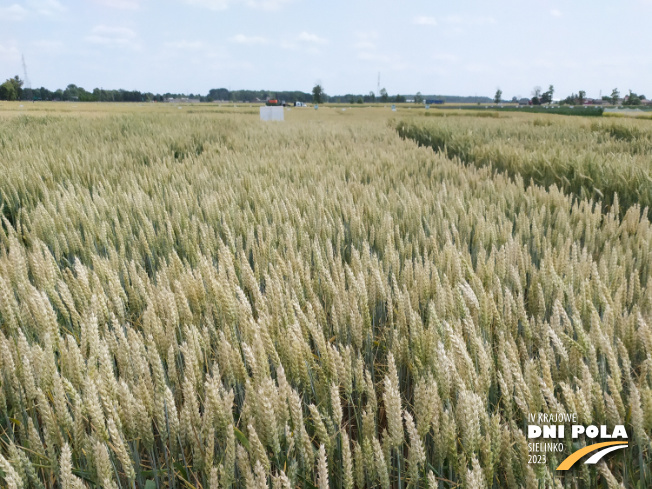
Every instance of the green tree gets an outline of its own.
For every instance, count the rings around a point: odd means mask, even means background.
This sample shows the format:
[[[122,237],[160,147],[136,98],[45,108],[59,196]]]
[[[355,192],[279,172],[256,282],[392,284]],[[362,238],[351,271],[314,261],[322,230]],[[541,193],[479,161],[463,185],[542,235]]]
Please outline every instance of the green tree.
[[[578,102],[578,95],[574,93],[573,93],[560,102],[561,104],[576,105]]]
[[[540,100],[542,104],[547,104],[552,103],[554,92],[554,86],[550,84],[548,91],[547,91],[542,94],[541,95]]]
[[[323,103],[325,95],[324,90],[323,92],[323,87],[318,83],[313,87],[312,91],[313,101],[315,104],[319,104]]]
[[[615,88],[612,91],[611,96],[611,100],[613,105],[615,105],[617,104],[620,97],[619,89]]]
[[[641,103],[641,97],[635,93],[630,89],[626,100],[623,105],[640,105]]]
[[[533,89],[532,96],[532,105],[540,105],[541,103],[541,87],[537,86]]]
[[[9,81],[5,81],[0,87],[0,100],[6,100],[11,101],[17,99],[17,93],[13,84]]]
[[[583,105],[585,101],[586,92],[584,90],[580,90],[578,94],[577,100],[579,105]]]
[[[386,89],[384,88],[383,87],[380,91],[380,98],[382,103],[387,103],[389,100],[389,96]]]
[[[79,99],[79,95],[80,89],[74,84],[69,84],[66,88],[63,93],[63,99],[67,101],[72,100],[77,100]]]
[[[0,87],[0,99],[9,101],[16,100],[20,99],[22,94],[22,88],[23,82],[17,75],[13,78],[8,78]]]
[[[369,99],[373,104],[376,100],[376,96],[374,92],[372,91],[370,91],[369,94]]]
[[[503,93],[501,89],[499,88],[498,87],[494,96],[494,101],[496,104],[500,104],[502,99],[502,95]]]
[[[421,93],[422,92],[417,92],[414,99],[415,104],[422,104],[423,102],[423,97]]]

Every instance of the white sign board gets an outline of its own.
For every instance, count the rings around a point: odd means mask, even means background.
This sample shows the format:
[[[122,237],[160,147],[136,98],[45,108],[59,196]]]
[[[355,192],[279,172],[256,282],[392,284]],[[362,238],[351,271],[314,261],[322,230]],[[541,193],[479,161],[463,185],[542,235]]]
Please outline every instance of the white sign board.
[[[284,108],[281,106],[260,106],[260,120],[265,121],[284,121]]]

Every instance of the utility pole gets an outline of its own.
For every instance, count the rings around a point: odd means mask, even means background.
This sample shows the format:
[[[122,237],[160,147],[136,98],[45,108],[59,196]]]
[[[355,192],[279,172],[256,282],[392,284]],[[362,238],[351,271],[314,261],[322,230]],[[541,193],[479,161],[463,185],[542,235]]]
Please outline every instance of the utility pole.
[[[24,85],[26,89],[31,89],[31,83],[28,76],[27,71],[27,69],[25,59],[23,54],[22,56],[22,63],[24,74]]]
[[[24,76],[23,85],[24,86],[22,98],[25,100],[29,100],[31,99],[34,103],[34,96],[31,87],[31,83],[28,76],[26,64],[25,60],[24,55],[21,55],[22,60],[22,64]]]

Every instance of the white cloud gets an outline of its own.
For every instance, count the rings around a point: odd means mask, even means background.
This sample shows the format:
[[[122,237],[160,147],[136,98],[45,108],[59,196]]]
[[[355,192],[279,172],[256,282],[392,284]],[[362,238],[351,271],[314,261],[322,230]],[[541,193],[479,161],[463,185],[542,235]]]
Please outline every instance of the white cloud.
[[[19,21],[24,19],[28,14],[28,12],[25,8],[18,4],[13,4],[7,7],[0,7],[0,21]]]
[[[28,2],[28,4],[37,14],[49,16],[66,11],[66,8],[57,0],[33,0]]]
[[[328,40],[320,37],[315,34],[309,33],[305,31],[298,36],[297,40],[301,42],[313,43],[314,44],[327,44]]]
[[[464,22],[464,20],[461,16],[457,15],[448,15],[442,19],[444,23],[451,24],[459,24]]]
[[[199,41],[192,41],[180,40],[182,41],[169,42],[163,43],[166,47],[174,49],[191,51],[192,50],[200,50],[205,46],[203,42]]]
[[[482,17],[472,18],[470,22],[473,25],[483,25],[494,24],[496,23],[496,19],[494,17],[490,16],[484,16],[486,17]]]
[[[216,11],[225,10],[232,5],[245,5],[251,9],[264,10],[270,11],[279,9],[294,0],[183,0],[188,4]]]
[[[269,10],[278,10],[286,4],[291,2],[294,0],[248,0],[246,3],[249,7],[254,9]]]
[[[108,7],[123,10],[138,10],[140,7],[140,0],[93,0],[98,4]]]
[[[304,31],[293,39],[287,40],[282,40],[279,44],[280,47],[284,49],[296,51],[303,51],[312,54],[319,54],[320,50],[319,47],[329,43],[329,40],[321,37],[315,34]]]
[[[230,0],[185,0],[185,3],[196,6],[206,8],[210,10],[218,11],[219,10],[226,10],[231,2]]]
[[[491,16],[471,17],[465,17],[458,15],[450,15],[443,18],[443,22],[453,25],[480,25],[495,24],[496,22],[495,18]]]
[[[19,21],[23,20],[32,14],[51,16],[65,11],[67,9],[57,0],[30,0],[23,2],[25,6],[15,3],[5,7],[0,7],[0,21]]]
[[[376,49],[376,44],[370,41],[366,40],[362,40],[354,44],[354,48],[361,50],[371,50]]]
[[[60,53],[64,50],[64,46],[63,42],[56,40],[38,40],[32,42],[32,45],[38,49],[38,51],[43,52],[50,54],[55,54]]]
[[[255,45],[267,44],[269,42],[266,38],[258,36],[247,36],[243,34],[239,34],[229,39],[232,42],[240,44]]]
[[[556,9],[552,9],[550,12],[551,15],[555,17],[560,17],[562,16],[562,12],[560,10]]]
[[[426,16],[418,16],[414,18],[413,23],[419,25],[435,26],[438,25],[437,21],[434,17]]]
[[[553,58],[542,57],[540,58],[536,58],[531,60],[531,64],[535,67],[541,67],[547,69],[553,69],[560,64],[559,62]]]
[[[85,37],[87,41],[94,44],[120,46],[127,46],[136,47],[135,40],[137,36],[133,30],[125,27],[113,27],[102,25],[98,25],[93,28],[90,36]]]
[[[454,62],[460,59],[456,56],[452,54],[446,53],[436,53],[431,55],[431,59],[437,61],[450,62]]]
[[[362,47],[369,47],[371,46],[375,47],[375,42],[379,37],[377,31],[361,31],[355,33],[355,35],[359,41],[358,44]]]
[[[488,67],[486,64],[480,63],[469,63],[464,66],[465,70],[466,70],[472,73],[481,73],[489,71]]]
[[[358,55],[358,59],[366,61],[377,61],[381,62],[386,63],[390,62],[390,58],[386,55],[370,52],[359,52]]]
[[[14,45],[0,44],[0,60],[7,61],[16,61],[20,58],[20,54],[18,48]]]
[[[353,46],[358,51],[357,54],[358,59],[368,61],[377,61],[385,63],[389,61],[389,58],[385,55],[377,53],[377,45],[378,33],[374,31],[369,31],[365,32],[357,32],[355,36],[359,39]]]

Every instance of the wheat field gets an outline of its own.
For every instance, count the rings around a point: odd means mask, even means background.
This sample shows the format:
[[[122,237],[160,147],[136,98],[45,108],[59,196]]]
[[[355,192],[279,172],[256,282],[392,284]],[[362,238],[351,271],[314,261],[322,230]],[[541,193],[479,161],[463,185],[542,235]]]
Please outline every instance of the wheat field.
[[[580,198],[600,200],[606,206],[612,205],[616,194],[622,211],[637,203],[642,207],[652,207],[652,123],[629,118],[581,118],[558,116],[535,116],[501,117],[504,113],[495,112],[475,113],[468,117],[450,116],[443,120],[444,111],[430,111],[427,116],[400,120],[396,127],[400,135],[444,153],[451,158],[459,158],[462,162],[480,167],[489,166],[512,175],[520,175],[525,181],[547,186],[554,185]],[[433,120],[433,115],[440,115],[439,120]]]
[[[527,123],[529,131],[591,132],[592,120],[539,116],[415,118],[412,110],[320,108],[287,111],[285,123],[260,123],[256,107],[147,107],[105,104],[35,104],[23,107],[4,103],[0,113],[0,486],[11,488],[320,488],[436,488],[651,487],[652,413],[652,228],[646,212],[632,194],[604,197],[543,182],[541,187],[513,166],[472,165],[398,135],[397,124],[433,125],[485,146],[467,124],[487,124],[506,135]],[[554,470],[566,455],[549,453],[546,464],[529,464],[526,431],[528,413],[573,412],[583,424],[626,425],[631,446],[591,466],[582,464],[564,474]],[[591,152],[589,144],[549,138],[545,150],[523,144],[522,154]],[[646,148],[631,161],[615,158],[624,174],[651,165]],[[617,122],[647,134],[647,121]],[[593,130],[601,138],[611,125]],[[576,449],[585,441],[567,440]]]

